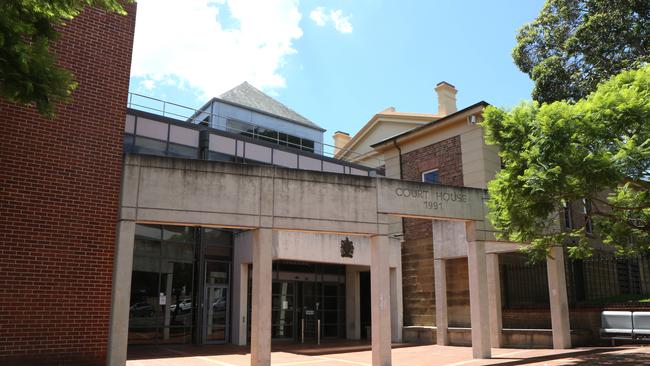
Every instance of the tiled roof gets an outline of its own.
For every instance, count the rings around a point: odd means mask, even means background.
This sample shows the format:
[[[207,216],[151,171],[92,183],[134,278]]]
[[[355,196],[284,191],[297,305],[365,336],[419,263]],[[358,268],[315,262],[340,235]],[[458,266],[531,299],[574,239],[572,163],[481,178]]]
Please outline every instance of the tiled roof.
[[[303,125],[323,131],[325,130],[313,122],[294,111],[246,82],[243,83],[228,91],[218,97],[223,100],[255,109],[285,118]]]

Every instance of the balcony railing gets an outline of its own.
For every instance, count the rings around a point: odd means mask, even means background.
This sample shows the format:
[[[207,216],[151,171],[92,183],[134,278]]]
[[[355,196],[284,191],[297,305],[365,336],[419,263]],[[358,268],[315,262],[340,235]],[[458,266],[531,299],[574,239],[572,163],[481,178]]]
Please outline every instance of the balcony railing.
[[[304,146],[271,136],[256,133],[257,129],[262,130],[268,130],[268,127],[256,125],[247,121],[242,121],[248,124],[255,127],[255,131],[237,129],[219,122],[233,118],[208,111],[198,109],[136,93],[129,93],[128,104],[129,108],[146,112],[194,124],[200,124],[207,116],[211,123],[210,127],[220,130],[232,132],[256,139],[283,146],[288,146],[295,149],[301,150],[305,150]],[[355,151],[338,148],[333,145],[328,144],[317,141],[314,141],[314,145],[313,152],[332,158],[340,151],[346,151],[348,156],[360,157],[363,155]],[[376,158],[371,158],[364,162],[358,162],[357,164],[376,169],[385,166],[384,160]]]

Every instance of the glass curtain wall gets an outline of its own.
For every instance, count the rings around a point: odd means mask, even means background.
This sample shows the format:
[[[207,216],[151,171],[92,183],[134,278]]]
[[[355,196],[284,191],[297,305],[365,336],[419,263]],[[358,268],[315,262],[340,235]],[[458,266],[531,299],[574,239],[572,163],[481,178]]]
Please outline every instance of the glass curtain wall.
[[[225,230],[163,225],[145,225],[137,224],[135,237],[131,291],[129,329],[129,344],[194,343],[209,341],[200,336],[209,323],[220,340],[225,342],[229,305],[227,304],[230,278],[230,263],[232,256],[232,232]],[[211,323],[204,314],[198,314],[200,307],[195,305],[205,299],[204,292],[209,288],[213,291],[208,294],[212,296]]]

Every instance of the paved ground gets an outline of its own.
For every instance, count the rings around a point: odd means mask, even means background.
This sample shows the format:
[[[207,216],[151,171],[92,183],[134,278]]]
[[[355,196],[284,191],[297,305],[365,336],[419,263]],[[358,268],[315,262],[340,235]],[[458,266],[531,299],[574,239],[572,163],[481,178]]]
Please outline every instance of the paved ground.
[[[546,366],[563,365],[618,365],[625,366],[650,365],[650,346],[630,346],[574,349],[562,351],[543,349],[493,349],[493,358],[489,360],[472,360],[470,347],[438,346],[434,345],[416,346],[406,346],[402,345],[393,347],[392,358],[394,366],[434,366],[438,365],[457,366],[502,365],[512,366],[519,365],[542,365]],[[126,366],[168,366],[172,365],[195,366],[247,366],[251,363],[249,351],[246,347],[226,346],[157,346],[155,347],[132,347],[129,351],[129,360]],[[287,345],[273,346],[272,364],[278,366],[347,366],[356,365],[371,366],[371,353],[367,344],[357,343],[347,343],[343,345],[305,346]]]

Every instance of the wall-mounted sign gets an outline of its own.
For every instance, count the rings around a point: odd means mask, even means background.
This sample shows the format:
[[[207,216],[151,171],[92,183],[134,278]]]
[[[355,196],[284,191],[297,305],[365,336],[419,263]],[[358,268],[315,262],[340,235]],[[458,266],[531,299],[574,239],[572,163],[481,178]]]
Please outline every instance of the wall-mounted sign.
[[[354,249],[354,245],[352,241],[347,237],[343,241],[342,239],[340,248],[341,252],[341,257],[347,257],[351,258],[353,257]]]
[[[159,298],[159,305],[166,305],[166,295],[164,293],[160,293]]]
[[[306,310],[305,313],[305,315],[312,316],[314,315],[314,310]]]

